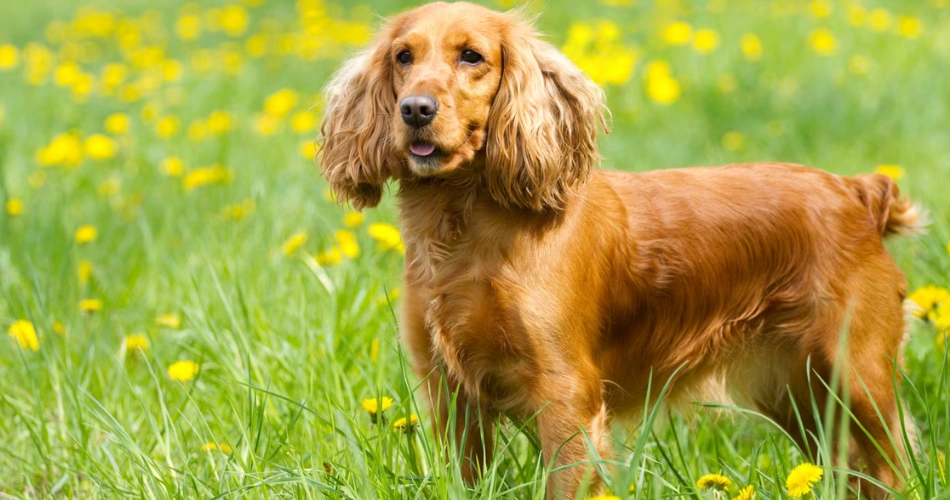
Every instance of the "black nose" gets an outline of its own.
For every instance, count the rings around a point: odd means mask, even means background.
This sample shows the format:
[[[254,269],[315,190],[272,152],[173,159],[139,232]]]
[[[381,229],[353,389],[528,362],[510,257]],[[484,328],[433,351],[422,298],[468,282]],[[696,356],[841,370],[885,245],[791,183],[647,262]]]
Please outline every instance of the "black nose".
[[[419,128],[427,125],[432,122],[438,110],[438,102],[433,98],[426,96],[408,96],[401,101],[400,105],[400,109],[404,122],[408,125]]]

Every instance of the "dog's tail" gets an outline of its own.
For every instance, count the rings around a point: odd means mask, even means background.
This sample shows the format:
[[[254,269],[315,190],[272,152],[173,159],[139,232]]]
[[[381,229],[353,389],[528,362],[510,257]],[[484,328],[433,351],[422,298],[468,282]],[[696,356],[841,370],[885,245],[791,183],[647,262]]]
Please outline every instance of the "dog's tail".
[[[884,237],[894,235],[923,233],[928,223],[925,211],[921,207],[905,197],[900,197],[898,187],[892,178],[881,174],[868,174],[855,177],[860,197],[868,209],[874,223]]]

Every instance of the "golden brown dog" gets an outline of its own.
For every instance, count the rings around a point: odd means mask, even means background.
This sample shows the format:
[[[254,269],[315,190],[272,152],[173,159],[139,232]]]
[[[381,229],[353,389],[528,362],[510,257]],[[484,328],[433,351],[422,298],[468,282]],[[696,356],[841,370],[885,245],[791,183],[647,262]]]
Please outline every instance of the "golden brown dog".
[[[796,436],[801,434],[792,404],[800,407],[806,432],[817,432],[810,408],[812,392],[823,411],[827,392],[820,380],[830,381],[843,331],[849,334],[843,380],[850,385],[850,410],[866,431],[854,431],[854,459],[885,485],[898,487],[902,481],[892,466],[904,458],[891,375],[905,328],[902,310],[906,281],[881,242],[889,235],[917,228],[917,213],[885,175],[842,177],[802,166],[769,163],[660,171],[637,174],[596,170],[598,129],[604,125],[604,92],[550,44],[544,43],[518,14],[495,12],[467,3],[433,3],[402,14],[388,21],[369,50],[345,64],[329,86],[321,149],[323,173],[341,199],[360,209],[378,205],[386,180],[397,179],[399,216],[406,247],[403,333],[415,372],[425,380],[442,434],[454,438],[464,456],[463,474],[473,479],[490,458],[493,415],[501,411],[537,419],[545,461],[560,466],[588,460],[582,428],[603,457],[611,455],[605,435],[613,415],[635,415],[645,402],[648,381],[672,381],[671,399],[706,400],[723,393],[770,416]],[[552,474],[547,495],[571,499],[586,473],[582,466]],[[448,400],[435,394],[443,382],[459,390],[458,405],[480,414],[447,430]]]

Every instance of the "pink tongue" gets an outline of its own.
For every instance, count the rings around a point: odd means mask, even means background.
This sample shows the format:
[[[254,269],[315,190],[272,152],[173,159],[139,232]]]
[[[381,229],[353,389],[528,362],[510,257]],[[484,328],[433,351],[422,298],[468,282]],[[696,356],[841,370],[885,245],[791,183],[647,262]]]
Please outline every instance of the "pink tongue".
[[[411,144],[409,150],[414,154],[418,156],[427,156],[433,153],[435,149],[435,146],[431,144]]]

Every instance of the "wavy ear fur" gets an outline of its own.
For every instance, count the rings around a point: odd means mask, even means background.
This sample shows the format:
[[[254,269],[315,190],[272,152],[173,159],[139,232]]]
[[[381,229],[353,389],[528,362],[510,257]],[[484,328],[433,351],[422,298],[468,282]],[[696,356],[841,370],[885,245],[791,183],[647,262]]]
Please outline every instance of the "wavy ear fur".
[[[516,14],[506,14],[512,18],[502,43],[503,71],[501,83],[489,114],[487,133],[485,180],[491,196],[502,205],[539,211],[562,208],[568,193],[576,186],[586,182],[598,162],[597,137],[599,127],[607,129],[604,91],[554,47],[540,40],[529,22],[523,20]]]
[[[380,202],[383,184],[389,179],[398,176],[399,167],[392,150],[392,135],[390,119],[394,111],[396,98],[392,80],[392,63],[389,53],[389,41],[395,28],[393,23],[382,31],[371,48],[348,61],[334,76],[326,90],[326,112],[322,123],[318,161],[325,177],[341,202],[351,202],[356,209],[376,206]]]

